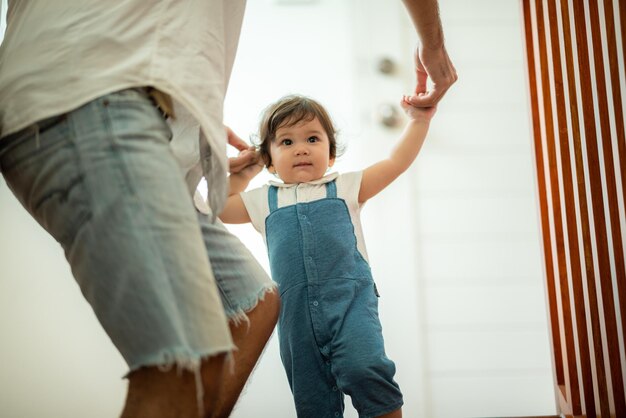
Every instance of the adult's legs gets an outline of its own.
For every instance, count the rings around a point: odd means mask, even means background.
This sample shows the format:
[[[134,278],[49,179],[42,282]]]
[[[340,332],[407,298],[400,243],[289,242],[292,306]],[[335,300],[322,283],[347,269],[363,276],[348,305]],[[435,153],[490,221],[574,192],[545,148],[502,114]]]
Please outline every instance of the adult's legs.
[[[63,247],[75,278],[103,327],[129,365],[129,392],[124,416],[187,417],[200,415],[198,389],[203,388],[206,414],[211,410],[224,369],[224,358],[234,347],[203,243],[192,202],[176,161],[169,147],[169,129],[145,93],[140,90],[129,90],[102,97],[65,115],[43,121],[34,126],[0,141],[0,167],[9,187],[27,210]]]
[[[212,417],[219,418],[224,418],[229,416],[239,397],[252,371],[261,355],[266,344],[269,339],[276,324],[280,307],[280,300],[277,292],[273,291],[266,294],[264,299],[251,311],[247,313],[249,323],[243,322],[236,324],[231,320],[230,328],[234,343],[238,348],[234,353],[234,366],[231,373],[228,363],[225,368],[214,410]]]
[[[401,408],[397,410],[387,414],[382,415],[379,417],[377,418],[402,418],[402,410]]]
[[[238,349],[234,351],[232,360],[227,360],[225,355],[211,357],[202,363],[202,378],[204,390],[204,417],[225,418],[230,415],[247,381],[272,333],[278,318],[280,303],[278,294],[274,291],[266,293],[263,300],[251,311],[247,313],[248,322],[230,320],[230,328],[233,340]],[[197,413],[198,407],[194,374],[189,371],[178,372],[172,369],[166,372],[151,367],[140,369],[130,374],[126,403],[121,418],[152,417],[190,417]]]
[[[280,298],[277,292],[275,283],[270,279],[265,271],[243,243],[235,236],[217,219],[214,223],[210,216],[198,213],[198,219],[207,252],[226,315],[229,319],[229,327],[236,349],[233,353],[232,362],[227,361],[219,388],[219,392],[212,417],[226,417],[230,414],[276,325],[280,308]]]
[[[222,383],[225,370],[225,354],[219,354],[202,361],[201,374],[204,394],[202,412],[198,400],[196,375],[188,370],[178,370],[174,368],[164,371],[156,367],[145,367],[131,373],[128,377],[128,392],[121,418],[139,418],[146,417],[179,418],[196,417],[209,418],[215,409],[220,386]]]

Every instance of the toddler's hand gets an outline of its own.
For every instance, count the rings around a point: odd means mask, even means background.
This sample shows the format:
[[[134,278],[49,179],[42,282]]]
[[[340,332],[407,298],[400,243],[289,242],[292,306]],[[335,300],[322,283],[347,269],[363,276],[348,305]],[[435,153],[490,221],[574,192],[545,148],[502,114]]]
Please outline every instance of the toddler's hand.
[[[240,152],[237,157],[229,158],[229,172],[232,174],[241,174],[247,177],[253,177],[261,171],[264,167],[262,159],[260,157],[260,152],[256,150],[252,145],[250,147],[241,151]]]
[[[436,112],[437,106],[429,107],[416,107],[411,104],[410,100],[411,96],[403,95],[400,105],[410,119],[418,121],[430,121]],[[425,93],[419,93],[418,96],[427,94]]]

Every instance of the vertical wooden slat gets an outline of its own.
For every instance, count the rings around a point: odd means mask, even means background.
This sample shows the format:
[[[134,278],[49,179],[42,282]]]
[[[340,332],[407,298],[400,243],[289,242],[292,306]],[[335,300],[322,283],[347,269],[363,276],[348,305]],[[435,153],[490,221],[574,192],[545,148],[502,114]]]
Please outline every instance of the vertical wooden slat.
[[[626,5],[624,5],[622,1],[620,4],[620,0],[618,0],[618,7],[619,13],[621,38],[622,50],[622,55],[626,60]]]
[[[598,114],[600,123],[602,151],[604,158],[604,169],[607,191],[610,232],[613,244],[613,256],[617,278],[626,279],[624,263],[624,257],[621,239],[621,227],[619,218],[614,159],[613,154],[613,137],[610,127],[607,85],[601,35],[602,29],[600,25],[599,13],[597,0],[588,1],[592,40],[592,45],[594,50],[593,57],[595,73],[597,98],[599,110]],[[613,29],[606,26],[607,34],[612,33]],[[612,14],[613,9],[609,8],[608,12]],[[619,82],[615,88],[619,89]]]
[[[530,0],[523,0],[522,5],[522,14],[524,21],[526,56],[528,68],[529,91],[536,169],[537,176],[539,204],[541,215],[548,213],[546,178],[544,169],[542,137],[541,132],[541,118],[539,108],[539,100],[538,96],[539,86],[535,71],[536,65],[535,57],[536,53],[533,36],[534,32],[532,23],[533,19]],[[564,385],[564,374],[561,354],[560,328],[558,319],[554,265],[551,250],[552,246],[549,222],[543,215],[541,223],[546,280],[546,288],[548,303],[553,355],[556,386]]]
[[[570,416],[613,418],[626,416],[626,400],[624,368],[626,359],[623,349],[626,320],[626,266],[622,233],[626,220],[620,218],[620,205],[626,204],[626,146],[621,82],[614,8],[618,4],[623,52],[626,57],[626,2],[621,0],[545,0],[522,0],[530,94],[546,272],[546,280],[552,332],[555,375],[560,412]],[[559,26],[558,12],[559,4],[561,21]],[[616,127],[612,132],[611,120]]]
[[[601,288],[605,322],[610,374],[612,383],[615,412],[617,416],[626,417],[626,401],[624,397],[621,361],[619,349],[615,300],[613,288],[613,279],[622,282],[626,280],[619,214],[613,156],[613,138],[611,133],[609,115],[603,53],[602,49],[601,32],[597,0],[588,0],[592,42],[594,51],[593,55],[599,112],[602,151],[604,158],[604,170],[607,192],[606,198],[609,210],[609,229],[607,233],[611,237],[615,275],[603,275],[599,276]]]
[[[605,416],[609,413],[608,393],[604,365],[604,358],[601,334],[601,326],[598,308],[598,300],[595,287],[596,277],[593,260],[592,249],[593,244],[591,235],[585,178],[585,166],[583,160],[583,153],[580,128],[578,95],[575,82],[574,57],[572,41],[568,0],[561,0],[561,12],[563,27],[563,35],[565,47],[565,56],[568,84],[569,104],[572,126],[572,136],[576,171],[579,208],[579,222],[582,234],[585,266],[585,276],[587,287],[587,301],[583,306],[586,311],[587,322],[590,326],[591,352],[592,369],[595,370],[593,381],[597,388],[599,398],[596,403],[596,410],[599,404],[601,413]],[[587,414],[595,412],[594,408],[589,407],[585,409]],[[574,287],[583,292],[582,285]]]
[[[535,4],[537,20],[537,43],[539,55],[540,67],[539,72],[542,80],[540,94],[543,103],[544,125],[544,145],[547,151],[549,172],[551,213],[558,270],[558,291],[557,296],[560,303],[561,336],[564,350],[562,352],[565,377],[566,401],[574,415],[581,415],[581,408],[580,391],[577,371],[570,298],[569,293],[561,203],[559,186],[561,174],[561,169],[558,165],[556,154],[554,126],[554,118],[552,110],[552,96],[550,88],[550,80],[545,22],[543,7],[543,0],[537,0]]]
[[[568,35],[569,27],[569,22],[563,22],[564,34],[559,34],[558,20],[555,1],[547,1],[550,25],[551,53],[553,66],[555,97],[555,112],[557,116],[561,170],[563,178],[563,193],[569,252],[573,304],[577,334],[577,343],[579,350],[579,361],[577,365],[580,369],[582,381],[580,383],[584,405],[583,413],[588,413],[595,410],[592,372],[590,362],[590,353],[583,287],[583,269],[581,265],[577,220],[574,202],[574,181],[572,177],[572,168],[570,152],[570,133],[567,125],[565,95],[563,84],[563,75],[560,46],[563,36],[565,48],[570,48],[569,54],[571,57],[571,39]],[[580,147],[580,133],[571,135],[573,140],[578,135],[578,143]],[[576,116],[571,118],[578,123],[577,109],[575,109]],[[575,103],[576,94],[574,90],[574,96],[572,102]],[[572,73],[572,79],[568,82],[574,82]],[[578,130],[577,126],[572,130]]]
[[[613,115],[614,115],[618,155],[616,157],[617,164],[616,175],[621,177],[621,196],[623,204],[626,205],[626,143],[624,121],[624,117],[621,96],[621,86],[619,74],[619,67],[617,49],[615,19],[612,0],[604,0],[604,23],[607,35],[607,48],[609,61],[610,79],[612,94]],[[620,302],[619,306],[621,319],[621,336],[626,335],[626,280],[622,276],[622,280],[617,280],[618,297]],[[623,275],[623,242],[621,242],[621,236],[614,236],[613,240],[619,240],[622,246],[621,257]],[[623,4],[620,9],[626,8]],[[614,251],[618,252],[617,246]],[[619,189],[616,193],[620,193]]]
[[[604,364],[611,378],[609,386],[609,400],[612,400],[611,413],[619,412],[623,417],[625,413],[623,401],[621,369],[617,332],[611,275],[611,266],[609,253],[607,224],[604,212],[604,198],[602,188],[602,178],[593,104],[593,94],[591,88],[591,83],[585,82],[591,78],[585,16],[582,2],[575,0],[574,5],[574,18],[576,29],[576,39],[578,46],[578,68],[580,72],[581,97],[583,110],[583,119],[587,159],[589,168],[589,184],[593,214],[593,222],[595,234],[595,243],[597,251],[599,273],[598,277],[602,299],[602,306],[603,326],[606,332],[606,349],[608,353],[608,364]],[[598,38],[600,28],[594,24],[594,19],[591,15],[592,43],[594,39],[594,32],[598,32]],[[596,71],[595,77],[598,85],[604,82],[604,74]],[[596,0],[592,0],[587,3],[591,5],[589,14],[593,15],[593,5]],[[600,55],[601,45],[595,56]],[[613,389],[617,385],[619,389],[616,393]]]

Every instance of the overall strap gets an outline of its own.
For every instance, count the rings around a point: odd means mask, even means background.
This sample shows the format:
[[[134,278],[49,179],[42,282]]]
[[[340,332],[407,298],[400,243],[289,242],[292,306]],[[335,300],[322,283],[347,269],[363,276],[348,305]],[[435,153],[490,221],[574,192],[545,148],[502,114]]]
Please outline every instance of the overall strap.
[[[326,190],[327,198],[336,198],[337,196],[337,194],[336,183],[334,179],[333,181],[326,183]]]
[[[277,192],[278,188],[275,186],[270,186],[268,189],[268,201],[269,205],[270,213],[276,210],[277,208]]]

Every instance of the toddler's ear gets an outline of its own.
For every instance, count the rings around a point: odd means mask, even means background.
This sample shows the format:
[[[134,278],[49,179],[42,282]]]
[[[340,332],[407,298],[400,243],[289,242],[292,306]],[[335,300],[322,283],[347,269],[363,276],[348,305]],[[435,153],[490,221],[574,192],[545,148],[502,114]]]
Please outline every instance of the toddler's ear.
[[[276,171],[273,165],[271,165],[267,167],[268,172],[272,174],[276,174]]]
[[[335,160],[334,156],[333,158],[330,158],[329,163],[329,168],[333,166],[335,161]]]

